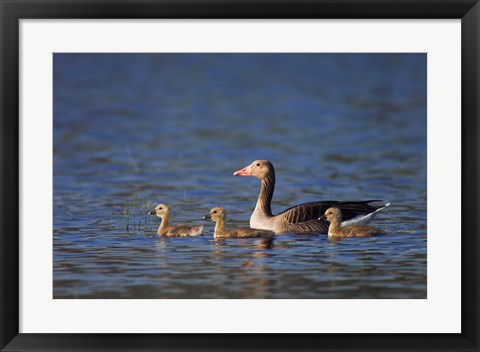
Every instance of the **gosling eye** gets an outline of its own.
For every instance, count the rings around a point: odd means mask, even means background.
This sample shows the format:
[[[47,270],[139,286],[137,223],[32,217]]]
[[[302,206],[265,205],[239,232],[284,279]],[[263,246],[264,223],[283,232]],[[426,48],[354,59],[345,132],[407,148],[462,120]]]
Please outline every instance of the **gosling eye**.
[[[212,212],[216,214],[218,212],[216,211]]]
[[[257,163],[256,166],[260,166],[260,163]]]
[[[157,209],[161,210],[164,208],[161,207]]]

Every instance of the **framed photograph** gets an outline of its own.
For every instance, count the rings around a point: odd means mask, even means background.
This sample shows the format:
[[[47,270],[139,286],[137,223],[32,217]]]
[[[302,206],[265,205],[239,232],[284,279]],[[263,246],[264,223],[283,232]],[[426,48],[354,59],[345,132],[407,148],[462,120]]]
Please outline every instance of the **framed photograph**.
[[[2,34],[1,47],[1,152],[1,289],[0,345],[2,351],[51,350],[314,350],[479,351],[478,273],[479,25],[480,6],[477,1],[309,1],[305,2],[159,1],[1,1]]]

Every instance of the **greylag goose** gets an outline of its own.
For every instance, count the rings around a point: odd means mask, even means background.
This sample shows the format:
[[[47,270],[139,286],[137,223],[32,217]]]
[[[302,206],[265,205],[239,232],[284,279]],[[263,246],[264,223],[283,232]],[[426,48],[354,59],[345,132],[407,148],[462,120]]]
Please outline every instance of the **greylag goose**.
[[[227,230],[225,225],[226,213],[225,209],[222,207],[215,207],[202,219],[208,220],[212,220],[216,223],[214,233],[214,238],[266,238],[271,237],[274,233],[273,231],[250,228],[245,227],[229,229]]]
[[[340,208],[346,221],[342,225],[359,223],[366,224],[379,212],[389,206],[389,203],[379,206],[375,206],[368,204],[377,200],[357,201],[320,201],[301,204],[290,208],[277,215],[273,215],[271,209],[271,202],[273,195],[275,184],[275,172],[273,164],[266,160],[257,160],[248,166],[233,173],[234,176],[254,176],[261,180],[261,187],[258,199],[254,210],[250,219],[250,226],[253,228],[273,230],[276,233],[328,233],[328,222],[324,219],[320,219],[325,210],[333,206]]]
[[[162,219],[161,223],[157,231],[157,236],[168,237],[180,237],[197,236],[201,234],[204,226],[172,225],[170,225],[171,214],[169,206],[164,204],[158,204],[156,208],[148,213],[150,215],[156,215]]]
[[[364,237],[370,237],[378,235],[385,235],[387,232],[375,228],[363,225],[355,225],[341,226],[341,221],[342,217],[340,209],[332,207],[327,209],[323,217],[325,217],[330,223],[328,231],[328,238],[333,238]]]

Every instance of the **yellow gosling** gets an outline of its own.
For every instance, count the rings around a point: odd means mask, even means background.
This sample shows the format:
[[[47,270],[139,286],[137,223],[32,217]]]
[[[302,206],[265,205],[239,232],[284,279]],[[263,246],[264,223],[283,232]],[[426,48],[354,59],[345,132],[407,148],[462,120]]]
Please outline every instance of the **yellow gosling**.
[[[204,216],[204,219],[212,220],[216,223],[214,233],[214,238],[266,238],[271,237],[275,234],[273,231],[257,229],[246,227],[227,229],[225,225],[226,213],[225,209],[222,207],[214,207],[208,214]]]
[[[341,212],[338,208],[332,207],[326,210],[324,216],[330,223],[328,231],[328,238],[333,238],[364,237],[370,237],[378,235],[384,235],[387,233],[385,231],[364,225],[355,225],[341,226],[342,217]]]
[[[199,225],[195,226],[181,225],[170,225],[171,214],[170,207],[164,204],[158,204],[156,208],[147,214],[156,215],[162,219],[161,223],[157,231],[157,235],[163,237],[182,237],[197,236],[202,234],[203,226]]]

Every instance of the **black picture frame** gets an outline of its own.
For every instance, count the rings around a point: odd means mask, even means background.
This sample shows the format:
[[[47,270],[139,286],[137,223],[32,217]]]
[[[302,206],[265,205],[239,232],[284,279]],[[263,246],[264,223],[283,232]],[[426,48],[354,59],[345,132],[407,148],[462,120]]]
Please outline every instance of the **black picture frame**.
[[[478,219],[479,167],[479,106],[480,6],[477,0],[310,0],[298,1],[292,0],[228,1],[224,0],[176,1],[146,0],[141,1],[49,0],[22,1],[12,0],[0,0],[1,30],[1,114],[0,118],[1,138],[0,184],[1,193],[0,214],[1,236],[0,347],[2,351],[96,350],[149,351],[159,350],[192,351],[202,350],[249,351],[255,350],[300,351],[327,351],[332,350],[355,351],[375,350],[388,351],[479,351],[479,223]],[[300,18],[394,18],[461,19],[462,91],[462,235],[461,334],[23,334],[19,333],[19,102],[19,20],[24,18],[53,19],[97,18],[108,19],[131,18]],[[445,213],[448,217],[448,207],[459,205],[445,204]]]

